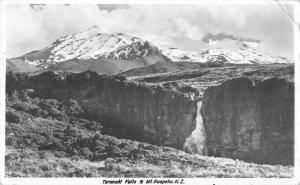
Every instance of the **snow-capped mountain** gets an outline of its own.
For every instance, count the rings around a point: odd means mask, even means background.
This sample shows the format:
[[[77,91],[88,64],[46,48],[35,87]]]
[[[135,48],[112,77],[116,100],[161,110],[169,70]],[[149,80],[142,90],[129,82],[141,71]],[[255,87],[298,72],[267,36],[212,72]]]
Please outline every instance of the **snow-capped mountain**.
[[[175,62],[187,61],[188,62],[203,62],[201,63],[210,62],[222,63],[241,64],[260,64],[283,63],[289,63],[290,61],[286,58],[277,56],[273,56],[269,54],[264,53],[264,54],[252,48],[247,45],[244,45],[239,48],[231,49],[204,49],[197,52],[188,52],[180,50],[176,48],[169,48],[162,50],[163,54],[170,59]]]
[[[199,62],[203,63],[208,62],[241,64],[259,64],[282,63],[289,63],[288,59],[282,57],[274,56],[259,51],[255,48],[261,41],[253,39],[245,39],[224,34],[214,35],[211,34],[205,35],[201,42],[205,48],[195,52],[188,51],[184,51],[174,47],[162,48],[157,47],[154,43],[148,41],[137,37],[119,33],[107,34],[109,33],[101,33],[101,30],[97,27],[93,27],[80,33],[78,33],[65,36],[60,38],[46,48],[26,54],[19,58],[38,68],[47,68],[54,64],[74,59],[83,59],[81,60],[95,59],[124,60],[134,60],[145,57],[152,56],[158,57],[165,61],[182,62]]]
[[[26,54],[22,56],[26,61],[34,66],[42,67],[46,68],[50,64],[57,63],[65,61],[72,59],[95,59],[103,57],[103,58],[119,60],[132,60],[138,57],[144,57],[150,55],[161,55],[159,49],[151,43],[145,40],[135,37],[127,35],[120,33],[111,34],[105,33],[101,33],[98,27],[94,27],[79,33],[65,36],[57,40],[48,47],[44,49]]]
[[[247,38],[239,37],[228,34],[221,33],[217,34],[208,33],[202,38],[201,42],[202,48],[195,52],[191,52],[183,51],[177,48],[172,48],[172,47],[162,50],[162,53],[173,61],[176,62],[180,61],[199,62],[205,63],[206,62],[228,63],[237,64],[260,64],[283,63],[287,63],[291,62],[286,58],[277,56],[274,56],[263,51],[260,45],[262,41],[252,38]]]

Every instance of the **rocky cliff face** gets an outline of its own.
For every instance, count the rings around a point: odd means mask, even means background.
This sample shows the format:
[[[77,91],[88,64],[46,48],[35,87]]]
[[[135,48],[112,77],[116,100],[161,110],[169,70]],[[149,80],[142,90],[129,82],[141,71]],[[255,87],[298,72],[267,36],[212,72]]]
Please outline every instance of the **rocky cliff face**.
[[[207,137],[207,141],[208,155],[236,158],[254,162],[259,162],[273,164],[293,164],[294,144],[294,84],[284,79],[272,78],[264,81],[252,80],[248,78],[239,78],[227,81],[216,87],[211,87],[206,90],[203,96],[203,104],[202,109],[203,121]]]
[[[159,85],[152,85],[135,82],[124,81],[124,77],[112,77],[100,76],[92,72],[87,72],[79,74],[70,74],[64,75],[50,72],[28,78],[23,76],[23,80],[11,76],[7,76],[7,92],[17,89],[26,89],[31,88],[36,91],[31,95],[46,98],[55,98],[62,101],[75,98],[84,110],[86,115],[90,119],[104,123],[104,131],[108,134],[123,138],[133,139],[159,145],[163,145],[211,156],[217,156],[235,158],[253,162],[258,162],[272,164],[293,164],[294,124],[294,83],[284,79],[273,78],[265,80],[254,80],[250,78],[236,78],[226,81],[220,85],[207,88],[201,98],[199,94],[192,98],[194,93],[188,88],[165,88]]]
[[[52,72],[48,72],[23,80],[14,82],[8,78],[7,88],[8,92],[15,88],[23,89],[30,88],[34,89],[33,96],[48,98],[54,98],[63,101],[69,99],[76,99],[84,110],[87,117],[98,121],[104,124],[106,133],[117,137],[133,139],[159,145],[171,146],[177,148],[182,149],[184,142],[194,129],[197,110],[196,101],[187,96],[187,93],[164,89],[159,86],[144,86],[141,84],[130,82],[124,82],[122,77],[110,77],[100,76],[93,72],[89,72],[78,74],[63,75]]]

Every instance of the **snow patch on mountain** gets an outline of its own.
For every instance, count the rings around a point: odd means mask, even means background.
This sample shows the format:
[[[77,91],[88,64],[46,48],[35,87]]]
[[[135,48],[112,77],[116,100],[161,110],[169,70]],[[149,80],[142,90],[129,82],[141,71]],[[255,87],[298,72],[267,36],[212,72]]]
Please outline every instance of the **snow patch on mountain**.
[[[97,27],[93,28],[78,34],[72,35],[59,39],[55,45],[52,50],[52,54],[49,58],[54,60],[58,62],[74,58],[84,59],[88,59],[92,58],[95,59],[101,56],[106,57],[112,52],[120,47],[137,42],[142,42],[140,38],[133,37],[119,33],[115,34],[109,34],[105,33],[103,34],[99,31]]]
[[[166,49],[162,49],[162,54],[164,55],[172,61],[175,62],[205,62],[197,52],[190,52],[181,50],[177,48],[164,48]]]

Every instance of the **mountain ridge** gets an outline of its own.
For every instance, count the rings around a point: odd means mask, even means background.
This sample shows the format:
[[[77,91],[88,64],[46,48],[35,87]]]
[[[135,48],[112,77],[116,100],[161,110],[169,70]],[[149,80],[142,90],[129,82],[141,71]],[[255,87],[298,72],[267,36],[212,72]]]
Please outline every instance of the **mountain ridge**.
[[[290,61],[286,58],[263,53],[252,47],[252,40],[246,40],[239,37],[229,36],[225,34],[213,35],[210,37],[219,39],[218,43],[214,43],[210,42],[206,43],[207,49],[202,49],[198,51],[184,51],[175,47],[169,47],[165,48],[156,46],[155,44],[147,40],[137,37],[121,33],[102,33],[100,28],[95,26],[91,28],[81,32],[64,36],[56,40],[49,46],[43,49],[30,52],[19,57],[9,59],[10,61],[17,60],[30,64],[35,69],[49,69],[54,68],[59,70],[59,63],[67,62],[71,60],[81,60],[81,65],[85,65],[84,61],[96,60],[100,63],[96,65],[102,66],[100,59],[110,60],[113,64],[109,64],[113,67],[120,68],[117,61],[139,61],[147,60],[148,64],[135,65],[129,68],[128,70],[147,66],[159,62],[184,62],[205,63],[228,64],[261,64],[284,63],[290,63]],[[111,74],[111,72],[106,73],[104,70],[104,74]],[[118,72],[123,72],[126,70],[122,70]]]

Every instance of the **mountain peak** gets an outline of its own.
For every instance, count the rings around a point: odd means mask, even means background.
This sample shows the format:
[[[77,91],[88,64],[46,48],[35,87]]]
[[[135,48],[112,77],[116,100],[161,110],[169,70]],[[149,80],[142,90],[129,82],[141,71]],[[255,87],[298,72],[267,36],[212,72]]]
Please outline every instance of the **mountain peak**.
[[[247,64],[260,63],[258,64],[273,63],[285,63],[289,62],[288,60],[266,54],[261,53],[254,49],[256,45],[260,43],[259,40],[251,38],[244,38],[222,33],[216,34],[209,33],[204,36],[202,40],[206,45],[208,47],[198,51],[193,52],[189,51],[183,51],[174,47],[170,47],[165,49],[156,47],[154,44],[146,40],[133,36],[117,32],[118,33],[104,33],[102,29],[95,25],[95,26],[78,33],[65,36],[58,39],[48,47],[44,49],[26,54],[22,56],[26,61],[36,67],[43,68],[48,68],[49,65],[73,59],[93,59],[104,58],[112,60],[134,60],[138,58],[154,55],[158,57],[176,62],[220,62],[219,58],[221,57],[223,63]]]
[[[149,55],[154,54],[160,55],[159,50],[155,45],[145,40],[132,36],[121,33],[103,33],[101,29],[97,25],[78,33],[69,35],[62,37],[57,40],[50,46],[44,49],[37,52],[25,54],[23,56],[31,65],[47,68],[49,64],[57,63],[76,58],[81,59],[88,59],[107,58],[121,60],[132,60],[139,57],[144,57]]]

